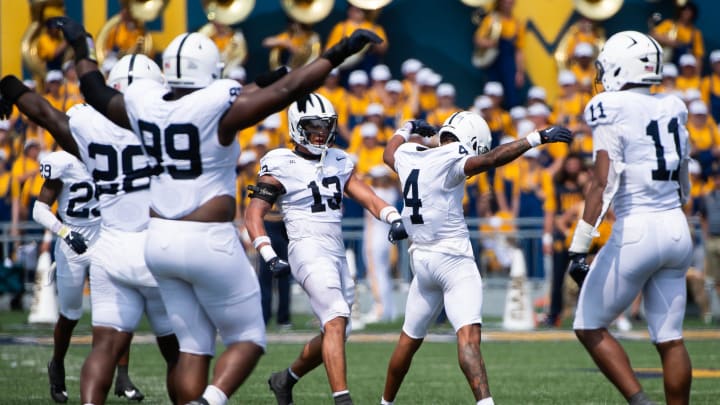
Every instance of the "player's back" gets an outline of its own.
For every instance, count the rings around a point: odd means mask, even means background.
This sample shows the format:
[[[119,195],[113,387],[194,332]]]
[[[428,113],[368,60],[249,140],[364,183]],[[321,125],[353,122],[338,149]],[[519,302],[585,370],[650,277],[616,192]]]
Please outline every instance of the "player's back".
[[[280,182],[285,188],[285,193],[279,198],[277,203],[282,213],[290,240],[312,237],[330,237],[343,243],[340,223],[342,219],[342,201],[345,185],[353,171],[354,164],[344,151],[334,148],[328,149],[321,171],[317,168],[318,161],[306,159],[297,155],[292,150],[282,148],[270,151],[262,158],[259,176],[270,175]]]
[[[164,97],[170,90],[155,81],[142,80],[133,83],[125,92],[125,103],[132,127],[140,139],[153,164],[161,166],[162,171],[151,183],[151,206],[155,212],[168,219],[175,219],[188,214],[212,198],[221,195],[236,196],[235,168],[240,147],[236,141],[227,146],[221,145],[218,138],[218,126],[220,120],[240,92],[240,86],[234,80],[217,80],[205,88],[197,90],[178,99],[168,101]]]
[[[62,181],[63,186],[57,198],[58,208],[58,214],[63,222],[75,230],[80,232],[89,240],[93,239],[97,232],[97,228],[101,219],[93,181],[82,162],[72,155],[63,151],[57,151],[49,154],[42,159],[40,169],[41,176],[46,179]]]
[[[88,105],[77,105],[68,112],[71,132],[78,145],[79,152],[83,162],[95,183],[96,195],[100,202],[103,226],[113,229],[131,232],[146,229],[149,218],[149,191],[152,169],[137,136],[130,131],[116,125]]]
[[[675,96],[663,94],[651,95],[640,89],[615,92],[609,92],[596,95],[587,106],[585,112],[585,119],[593,129],[593,136],[596,150],[600,148],[607,150],[611,161],[619,163],[611,168],[608,178],[609,185],[613,185],[613,178],[619,175],[618,188],[613,201],[615,214],[620,218],[634,213],[662,211],[681,207],[679,176],[681,160],[688,157],[687,110],[683,102]]]
[[[395,167],[401,182],[404,206],[401,214],[411,241],[415,243],[429,244],[445,239],[468,238],[469,234],[464,217],[462,202],[464,195],[465,176],[464,167],[468,154],[459,142],[455,142],[431,149],[414,143],[403,144],[395,151]]]

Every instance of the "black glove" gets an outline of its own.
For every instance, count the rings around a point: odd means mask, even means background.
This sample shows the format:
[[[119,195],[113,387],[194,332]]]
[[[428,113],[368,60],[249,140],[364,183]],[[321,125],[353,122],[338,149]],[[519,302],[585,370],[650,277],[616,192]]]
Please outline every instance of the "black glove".
[[[59,28],[63,33],[65,40],[70,44],[74,51],[75,55],[75,61],[79,61],[83,59],[88,59],[96,62],[97,60],[95,54],[94,46],[91,35],[87,33],[82,25],[68,17],[65,16],[50,18],[46,23],[49,28]]]
[[[267,265],[274,277],[279,277],[284,276],[290,273],[290,266],[287,261],[283,260],[276,256],[267,262]]]
[[[590,266],[586,261],[586,253],[577,253],[569,252],[569,257],[570,261],[568,266],[567,271],[570,276],[577,284],[580,289],[589,271]]]
[[[274,83],[283,77],[289,72],[289,68],[286,66],[281,66],[281,67],[272,71],[267,71],[260,74],[256,77],[255,84],[259,87],[264,88]]]
[[[564,127],[560,126],[552,126],[538,131],[540,135],[541,141],[542,144],[559,142],[570,143],[572,140],[572,132],[568,129]]]
[[[429,124],[425,120],[419,119],[414,119],[416,120],[407,121],[412,125],[411,134],[415,134],[419,135],[423,137],[431,137],[435,135],[437,131],[436,131],[435,127]]]
[[[87,245],[83,235],[75,231],[71,231],[68,235],[66,235],[64,239],[65,241],[76,254],[82,254],[87,251]]]
[[[348,57],[360,51],[368,44],[378,44],[384,42],[381,38],[373,32],[365,29],[357,29],[352,33],[350,37],[345,37],[338,43],[325,51],[322,56],[330,61],[334,67],[338,66]]]
[[[388,235],[388,240],[393,244],[400,240],[408,239],[408,234],[401,219],[397,219],[391,223],[391,226]]]

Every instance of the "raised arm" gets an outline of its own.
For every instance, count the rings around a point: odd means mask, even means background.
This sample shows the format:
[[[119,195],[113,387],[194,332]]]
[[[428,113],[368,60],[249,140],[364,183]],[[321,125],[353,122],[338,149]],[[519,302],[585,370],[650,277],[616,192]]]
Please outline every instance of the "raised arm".
[[[383,40],[372,32],[365,30],[356,30],[350,37],[346,37],[339,43],[325,51],[322,56],[309,65],[293,71],[266,87],[258,89],[248,94],[240,94],[220,122],[220,139],[232,139],[238,130],[251,126],[268,116],[285,108],[300,97],[310,92],[321,85],[331,70],[336,67],[348,57],[358,52],[368,43],[379,43]]]
[[[559,142],[570,143],[572,139],[572,135],[571,131],[564,127],[556,126],[552,126],[542,130],[533,132],[526,137],[497,147],[485,154],[471,157],[466,162],[464,170],[467,176],[472,176],[496,167],[501,166],[515,159],[531,148],[541,144]]]
[[[64,113],[56,109],[43,97],[27,88],[17,77],[10,75],[0,80],[0,96],[5,104],[10,106],[10,113],[12,104],[16,105],[22,113],[26,115],[34,122],[40,126],[48,130],[56,141],[64,150],[80,159],[78,147],[76,142],[71,133],[69,126],[69,117]],[[0,112],[4,119],[5,112]],[[2,109],[7,111],[7,107]]]
[[[402,127],[398,129],[387,143],[383,155],[383,160],[391,169],[395,171],[395,153],[402,144],[408,141],[410,135],[415,134],[425,137],[432,137],[437,133],[436,129],[425,121],[420,119],[408,121]]]
[[[85,30],[83,26],[68,17],[56,17],[47,21],[50,26],[55,26],[62,30],[66,40],[74,50],[77,74],[80,79],[80,89],[87,103],[118,126],[131,130],[122,94],[113,88],[106,86],[104,78],[98,67],[94,52],[92,38]]]

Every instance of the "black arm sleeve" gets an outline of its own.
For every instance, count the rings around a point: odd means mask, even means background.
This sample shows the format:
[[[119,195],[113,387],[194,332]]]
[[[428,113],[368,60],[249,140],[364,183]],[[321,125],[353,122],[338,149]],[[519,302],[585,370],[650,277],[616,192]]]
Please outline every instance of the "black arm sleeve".
[[[246,188],[252,192],[249,195],[250,198],[258,198],[267,202],[271,205],[275,203],[277,199],[280,195],[285,193],[286,191],[283,186],[279,187],[272,184],[259,182],[257,185],[250,185]]]

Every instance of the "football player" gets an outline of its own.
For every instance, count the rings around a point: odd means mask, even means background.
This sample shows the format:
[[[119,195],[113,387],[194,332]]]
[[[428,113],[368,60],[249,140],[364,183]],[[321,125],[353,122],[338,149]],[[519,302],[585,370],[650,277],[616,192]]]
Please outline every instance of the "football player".
[[[244,89],[234,80],[219,79],[221,67],[218,49],[207,37],[197,33],[184,33],[175,38],[163,52],[163,71],[171,88],[146,80],[131,84],[124,95],[106,85],[90,52],[92,42],[82,26],[63,16],[49,22],[59,26],[74,50],[81,89],[88,103],[121,127],[133,130],[140,139],[157,175],[151,183],[150,221],[145,253],[148,265],[156,278],[180,344],[178,367],[174,382],[178,392],[177,401],[184,404],[189,402],[223,404],[250,374],[265,349],[265,327],[262,317],[257,277],[246,256],[233,224],[236,206],[235,164],[239,153],[236,132],[254,124],[322,84],[331,69],[368,44],[381,42],[380,37],[362,29],[329,49],[313,63],[289,73],[269,75]],[[210,361],[215,352],[215,338],[218,331],[227,349],[217,360],[211,385],[207,384]]]
[[[381,404],[393,404],[414,355],[421,345],[430,325],[443,307],[457,335],[459,364],[466,377],[478,405],[489,405],[493,404],[480,347],[481,336],[482,282],[473,253],[462,207],[466,178],[508,163],[533,147],[546,143],[571,141],[571,133],[567,128],[555,126],[531,133],[525,138],[502,145],[490,151],[491,135],[487,122],[475,113],[463,110],[448,117],[438,132],[440,146],[432,149],[407,141],[413,132],[427,137],[434,135],[434,131],[426,131],[422,123],[411,121],[398,130],[388,143],[383,156],[385,162],[396,171],[401,182],[404,205],[402,212],[402,220],[409,234],[411,267],[414,272],[407,299],[405,319],[398,343],[389,363]]]
[[[83,403],[103,404],[112,381],[113,369],[119,357],[129,346],[134,331],[144,312],[148,317],[167,365],[169,396],[174,400],[174,391],[170,380],[178,355],[178,345],[155,280],[145,264],[144,246],[147,233],[150,177],[153,172],[137,138],[133,133],[115,125],[88,105],[76,105],[66,115],[54,109],[37,94],[28,91],[16,77],[9,76],[0,81],[0,90],[4,101],[14,102],[20,110],[49,131],[63,149],[83,162],[95,183],[95,190],[102,213],[99,236],[93,247],[90,277],[93,335],[93,347],[83,366],[81,374],[81,398]],[[157,65],[145,55],[126,55],[117,63],[109,74],[108,83],[123,92],[132,81],[143,79],[163,85],[164,79]],[[132,399],[141,400],[143,395],[139,391],[131,392],[133,388],[116,384],[116,394],[132,395]]]
[[[687,109],[678,97],[668,94],[650,94],[650,86],[662,80],[662,48],[654,39],[640,32],[626,31],[613,35],[605,44],[598,57],[598,78],[606,91],[593,97],[585,109],[584,116],[593,133],[594,168],[582,218],[576,226],[569,252],[571,260],[568,271],[582,288],[578,300],[573,327],[577,336],[600,369],[630,404],[651,404],[633,371],[628,356],[618,342],[608,331],[609,324],[629,306],[637,295],[641,292],[651,340],[655,345],[662,361],[666,404],[686,404],[689,400],[691,381],[691,363],[681,336],[686,304],[686,274],[692,258],[692,243],[686,219],[681,207],[689,195]],[[585,258],[597,228],[612,201],[616,218],[610,238],[588,267]]]
[[[280,274],[291,270],[294,277],[309,297],[312,310],[321,323],[321,333],[306,344],[298,358],[286,369],[271,375],[269,385],[280,405],[292,404],[292,387],[304,375],[324,363],[335,404],[352,404],[346,380],[345,342],[350,331],[350,311],[354,298],[354,283],[348,268],[341,226],[343,194],[347,194],[372,213],[377,218],[392,225],[390,231],[397,240],[407,237],[396,209],[381,199],[354,172],[354,164],[347,153],[332,146],[336,135],[337,117],[333,105],[324,97],[314,92],[291,104],[288,110],[290,134],[296,146],[294,150],[283,148],[270,151],[261,160],[257,184],[252,187],[251,201],[246,212],[245,223],[253,244],[272,271]],[[276,202],[279,206],[289,239],[288,253],[289,263],[279,259],[270,244],[262,219]]]

